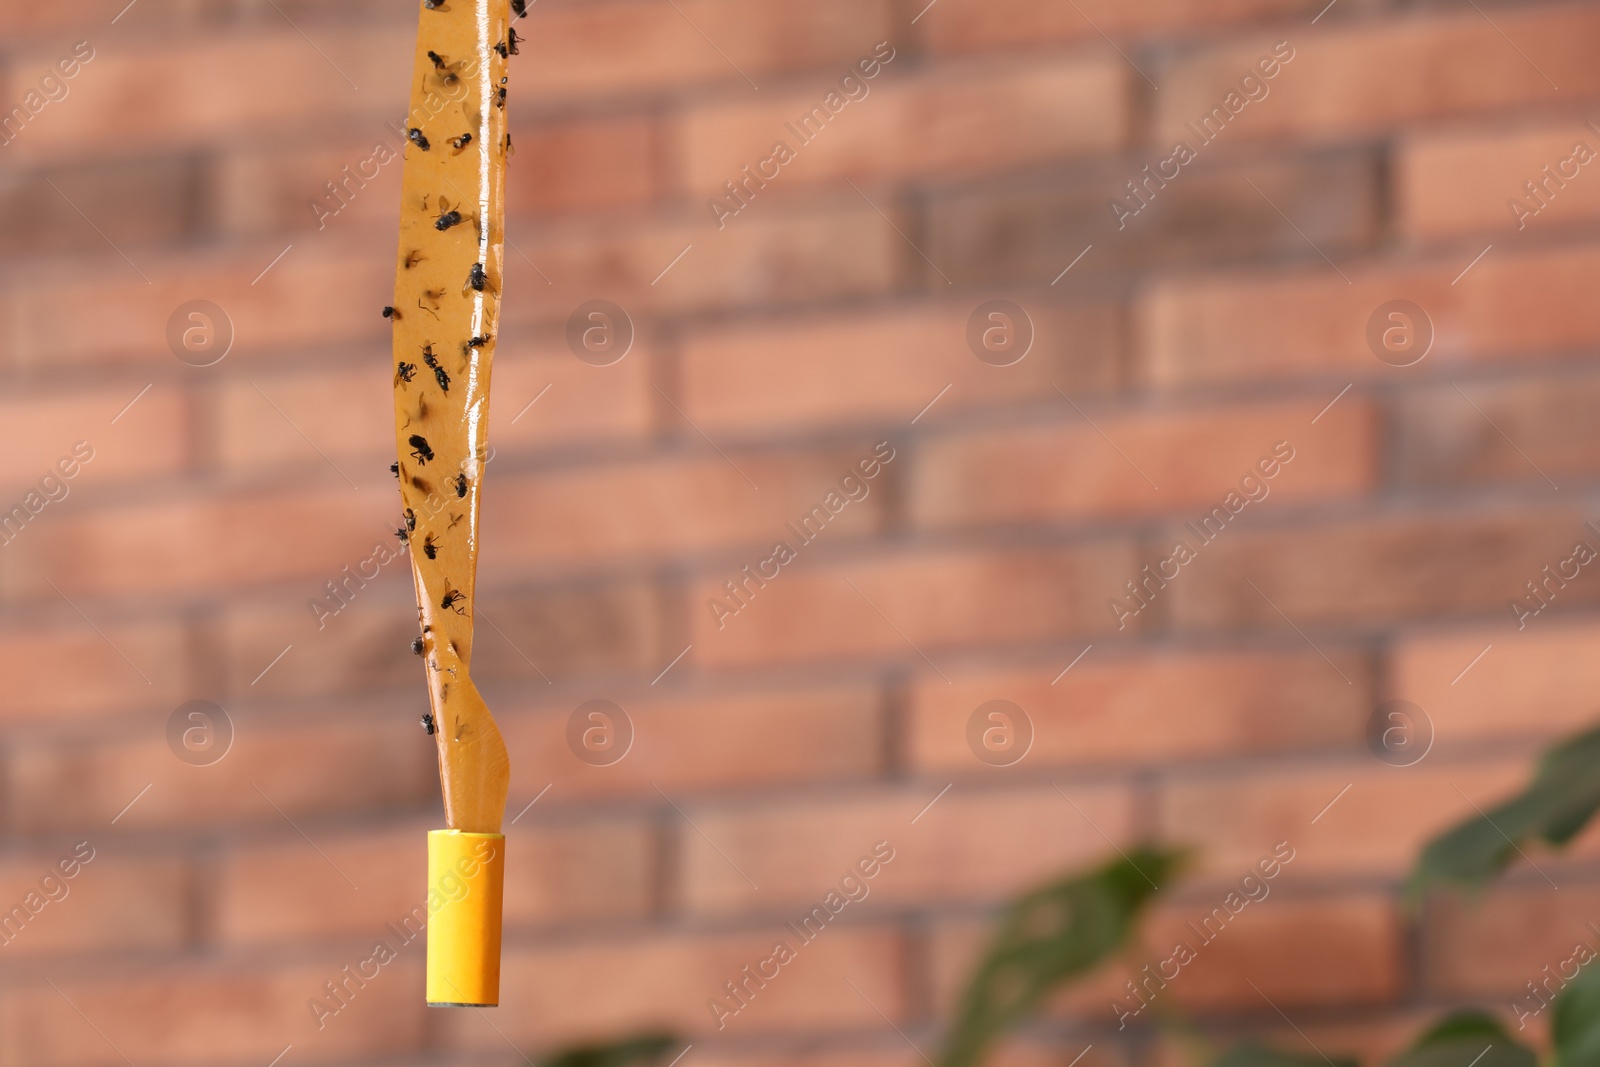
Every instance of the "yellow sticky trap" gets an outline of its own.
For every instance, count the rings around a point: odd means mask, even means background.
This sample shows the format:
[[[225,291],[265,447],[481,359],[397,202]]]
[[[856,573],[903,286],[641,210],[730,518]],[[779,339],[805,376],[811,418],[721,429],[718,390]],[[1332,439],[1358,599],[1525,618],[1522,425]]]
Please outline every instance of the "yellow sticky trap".
[[[430,1007],[498,1006],[501,951],[505,837],[497,833],[473,833],[450,829],[428,832],[428,901],[426,999]]]

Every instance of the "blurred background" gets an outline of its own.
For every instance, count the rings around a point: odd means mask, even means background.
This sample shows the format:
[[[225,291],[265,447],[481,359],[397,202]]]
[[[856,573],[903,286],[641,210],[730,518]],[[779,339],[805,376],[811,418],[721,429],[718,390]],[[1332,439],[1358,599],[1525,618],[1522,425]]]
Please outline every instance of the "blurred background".
[[[1531,981],[1600,938],[1596,848],[1522,866],[1480,902],[1404,911],[1400,886],[1419,843],[1522,781],[1535,752],[1600,712],[1600,531],[1589,525],[1600,480],[1599,233],[1600,8],[1592,4],[1248,0],[537,0],[511,82],[510,242],[484,507],[476,672],[513,754],[503,1007],[492,1012],[425,1009],[421,945],[402,933],[424,890],[424,830],[443,824],[407,568],[396,550],[388,323],[414,4],[291,0],[4,0],[0,65],[0,1065],[515,1065],[565,1043],[663,1025],[692,1045],[682,1067],[914,1067],[929,1057],[999,905],[1033,884],[1147,839],[1196,848],[1188,877],[1163,894],[1127,967],[1065,997],[999,1052],[1006,1064],[1155,1067],[1183,1062],[1143,1015],[1118,1027],[1128,974],[1157,961],[1264,858],[1294,856],[1159,998],[1211,1035],[1264,1034],[1289,1047],[1383,1055],[1442,1007],[1482,1004],[1514,1023]],[[811,942],[791,930],[873,850],[893,856]],[[762,987],[743,978],[783,940],[795,955]]]

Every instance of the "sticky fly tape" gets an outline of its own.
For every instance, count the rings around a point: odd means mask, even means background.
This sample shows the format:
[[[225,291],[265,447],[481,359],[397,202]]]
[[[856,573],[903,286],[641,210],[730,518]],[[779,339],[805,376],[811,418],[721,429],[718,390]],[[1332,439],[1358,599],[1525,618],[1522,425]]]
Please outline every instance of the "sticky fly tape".
[[[428,900],[426,1000],[432,1007],[497,1006],[499,998],[505,842],[504,835],[433,829],[428,835]]]

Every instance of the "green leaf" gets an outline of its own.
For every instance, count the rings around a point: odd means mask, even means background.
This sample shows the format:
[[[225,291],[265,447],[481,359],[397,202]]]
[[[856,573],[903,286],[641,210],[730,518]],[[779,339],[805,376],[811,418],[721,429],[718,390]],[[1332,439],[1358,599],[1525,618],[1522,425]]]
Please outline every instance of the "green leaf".
[[[1413,904],[1434,884],[1451,884],[1477,890],[1506,868],[1518,856],[1522,845],[1537,839],[1557,847],[1567,845],[1600,810],[1600,728],[1595,728],[1555,745],[1543,755],[1532,783],[1521,793],[1468,820],[1432,840],[1423,851],[1411,879],[1410,894]]]
[[[965,991],[942,1055],[942,1067],[975,1067],[991,1041],[1032,1012],[1049,993],[1069,981],[1084,975],[1124,945],[1145,902],[1178,871],[1182,855],[1173,851],[1142,847],[1093,872],[1072,875],[1029,892],[1009,906],[987,953]]]
[[[1408,1049],[1390,1061],[1387,1067],[1520,1067],[1536,1067],[1536,1054],[1510,1037],[1495,1018],[1479,1011],[1462,1011],[1448,1016],[1424,1034]]]
[[[1592,954],[1588,960],[1579,961],[1584,968],[1556,995],[1551,1022],[1551,1038],[1557,1067],[1600,1067],[1600,968],[1586,966],[1593,958]]]
[[[1252,1040],[1237,1045],[1213,1062],[1212,1067],[1329,1067],[1330,1062],[1335,1067],[1358,1067],[1358,1060],[1348,1057],[1337,1057],[1331,1060],[1326,1059],[1319,1053],[1305,1054],[1289,1053],[1274,1049]]]
[[[646,1032],[612,1042],[569,1046],[549,1053],[540,1059],[540,1067],[632,1067],[651,1064],[660,1059],[664,1054],[682,1043],[676,1036],[663,1032]]]

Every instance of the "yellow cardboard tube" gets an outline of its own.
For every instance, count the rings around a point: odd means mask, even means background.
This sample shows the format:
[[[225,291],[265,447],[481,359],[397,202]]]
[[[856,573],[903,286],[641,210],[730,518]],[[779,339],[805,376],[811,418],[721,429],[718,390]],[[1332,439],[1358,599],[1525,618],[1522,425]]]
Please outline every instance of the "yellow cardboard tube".
[[[428,835],[428,911],[426,951],[426,1001],[434,1007],[497,1006],[499,998],[505,842],[504,835],[433,829]]]

